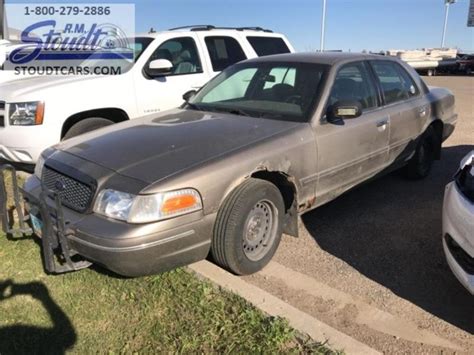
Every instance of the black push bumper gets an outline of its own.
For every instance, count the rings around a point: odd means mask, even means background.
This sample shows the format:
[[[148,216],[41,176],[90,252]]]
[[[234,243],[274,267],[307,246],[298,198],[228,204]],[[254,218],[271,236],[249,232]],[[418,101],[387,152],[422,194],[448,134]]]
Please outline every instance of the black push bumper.
[[[133,225],[108,219],[94,214],[80,215],[64,207],[58,195],[50,191],[46,191],[39,181],[29,180],[25,189],[18,188],[15,171],[11,166],[2,166],[0,172],[0,195],[2,222],[5,234],[41,234],[41,245],[44,267],[47,273],[58,274],[83,269],[94,263],[102,266],[121,275],[132,277],[160,273],[206,258],[209,252],[213,225],[215,214],[204,216],[201,211],[174,219],[160,222],[150,225]],[[18,212],[19,228],[12,227],[13,215],[7,212],[7,196],[4,172],[11,172],[12,176],[15,208]],[[39,232],[34,225],[37,220],[43,221]]]
[[[15,169],[9,165],[2,165],[0,168],[0,213],[3,232],[8,236],[13,237],[20,235],[32,235],[34,232],[31,224],[33,218],[30,213],[34,214],[43,222],[41,228],[41,247],[43,264],[46,272],[53,274],[58,274],[75,271],[89,267],[91,263],[78,256],[78,254],[71,249],[67,237],[72,231],[68,230],[64,218],[63,209],[59,197],[53,192],[42,192],[39,198],[35,197],[19,187]],[[6,183],[6,176],[11,176],[12,188],[11,186],[14,208],[9,210],[8,201],[8,189]],[[54,207],[50,207],[46,202],[47,197],[53,199],[54,203]],[[14,216],[15,210],[18,218],[18,226],[15,226]],[[29,205],[29,212],[26,212],[25,203]]]

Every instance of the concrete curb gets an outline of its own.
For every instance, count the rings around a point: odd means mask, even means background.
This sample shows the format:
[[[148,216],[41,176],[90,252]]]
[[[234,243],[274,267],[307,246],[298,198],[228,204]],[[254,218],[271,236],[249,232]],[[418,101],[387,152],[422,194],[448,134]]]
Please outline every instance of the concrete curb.
[[[328,345],[335,350],[342,350],[348,354],[382,354],[376,350],[339,331],[290,305],[280,299],[257,287],[248,283],[240,278],[229,273],[215,265],[207,261],[200,261],[187,267],[200,276],[205,278],[225,289],[239,295],[246,300],[262,311],[270,315],[286,318],[291,326],[300,332],[308,335],[313,339],[317,341],[328,341]]]

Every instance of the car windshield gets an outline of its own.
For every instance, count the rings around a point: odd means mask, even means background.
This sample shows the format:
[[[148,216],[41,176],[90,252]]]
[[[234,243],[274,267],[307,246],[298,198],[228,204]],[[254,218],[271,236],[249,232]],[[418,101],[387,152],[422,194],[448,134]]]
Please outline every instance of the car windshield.
[[[227,69],[210,82],[191,99],[186,107],[189,109],[231,113],[241,115],[304,122],[308,121],[320,96],[329,67],[325,65],[309,63],[281,62],[251,62],[236,65]]]

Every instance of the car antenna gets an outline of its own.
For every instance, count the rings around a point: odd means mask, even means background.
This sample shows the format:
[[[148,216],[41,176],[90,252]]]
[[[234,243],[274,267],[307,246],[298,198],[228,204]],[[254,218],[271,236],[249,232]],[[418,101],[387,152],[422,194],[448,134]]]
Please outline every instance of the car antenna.
[[[156,33],[156,31],[152,26],[149,31],[150,35],[152,33]]]

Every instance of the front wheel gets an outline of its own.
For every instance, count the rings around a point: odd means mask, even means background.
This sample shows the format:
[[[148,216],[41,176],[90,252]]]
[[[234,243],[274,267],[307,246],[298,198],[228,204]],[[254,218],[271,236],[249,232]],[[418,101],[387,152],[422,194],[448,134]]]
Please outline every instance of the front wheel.
[[[114,124],[112,121],[104,118],[96,117],[90,117],[92,118],[87,118],[73,125],[66,133],[63,138],[63,141],[95,130],[101,128]]]
[[[262,269],[271,259],[275,253],[281,240],[282,232],[283,216],[285,211],[283,199],[280,192],[276,186],[267,181],[251,178],[238,187],[228,196],[217,214],[211,248],[213,259],[221,266],[238,275],[245,275],[254,273]]]

